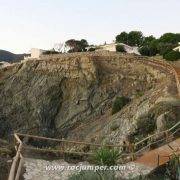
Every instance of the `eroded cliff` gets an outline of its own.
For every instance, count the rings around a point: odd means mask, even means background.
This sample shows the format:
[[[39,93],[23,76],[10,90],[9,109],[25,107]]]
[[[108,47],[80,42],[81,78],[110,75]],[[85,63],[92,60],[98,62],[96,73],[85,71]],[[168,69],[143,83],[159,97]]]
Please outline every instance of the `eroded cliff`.
[[[179,116],[177,104],[179,103],[176,97],[177,91],[174,76],[165,70],[160,68],[151,66],[147,64],[148,58],[138,56],[113,53],[77,53],[66,55],[61,55],[45,56],[38,60],[31,60],[13,65],[0,70],[0,136],[5,137],[14,131],[18,132],[35,134],[52,137],[62,137],[93,141],[104,141],[116,143],[127,136],[137,132],[139,121],[147,122],[152,121],[156,123],[155,129],[157,129],[157,120],[159,116],[165,114],[167,118],[172,120],[172,124],[178,121]],[[117,96],[124,96],[130,98],[131,102],[119,112],[111,116],[111,110],[112,104]]]

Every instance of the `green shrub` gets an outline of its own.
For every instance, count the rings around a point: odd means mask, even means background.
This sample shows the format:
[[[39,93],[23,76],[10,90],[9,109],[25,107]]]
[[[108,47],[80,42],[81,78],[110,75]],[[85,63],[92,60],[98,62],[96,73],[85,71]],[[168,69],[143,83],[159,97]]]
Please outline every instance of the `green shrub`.
[[[112,109],[112,114],[114,114],[118,112],[129,102],[129,98],[125,97],[121,96],[123,97],[116,97],[116,98],[113,104]]]
[[[150,134],[156,129],[156,121],[154,115],[155,114],[148,114],[147,116],[141,117],[137,123],[138,130],[139,134],[145,135]]]
[[[169,61],[175,61],[180,59],[180,52],[176,51],[172,51],[174,50],[170,51],[169,52],[164,54],[163,57],[165,59]]]
[[[8,138],[9,134],[13,133],[12,132],[12,129],[10,124],[8,120],[7,120],[5,116],[1,115],[3,116],[0,116],[0,138]]]
[[[117,45],[116,47],[116,51],[119,52],[126,52],[126,51],[123,45]]]
[[[157,47],[153,45],[148,45],[150,46],[145,45],[147,46],[142,46],[139,50],[140,54],[144,56],[155,56],[158,52]]]
[[[137,94],[135,94],[139,97],[143,96],[144,94],[145,93],[141,91],[137,91]]]
[[[95,152],[94,156],[92,157],[95,163],[99,165],[110,166],[116,165],[117,164],[117,160],[120,158],[120,154],[118,150],[116,149],[103,148],[105,147],[102,148]]]
[[[94,171],[87,170],[85,171],[81,171],[81,172],[77,174],[73,174],[68,180],[117,180],[117,178],[115,178],[115,174],[114,171],[98,171],[94,172]]]
[[[173,50],[171,49],[173,49],[178,46],[176,45],[178,44],[166,43],[159,42],[157,46],[158,50],[158,53],[161,55],[163,55],[171,51]]]
[[[177,155],[175,153],[169,162],[166,168],[166,170],[165,175],[167,179],[179,180],[180,174],[180,155]]]
[[[149,56],[149,50],[148,46],[144,46],[140,48],[139,51],[141,55],[145,56]]]
[[[143,139],[150,134],[154,133],[154,132],[156,129],[156,119],[154,114],[147,114],[149,115],[144,115],[140,117],[139,118],[137,121],[137,127],[135,131],[136,132],[133,132],[130,136],[131,142],[137,142]]]

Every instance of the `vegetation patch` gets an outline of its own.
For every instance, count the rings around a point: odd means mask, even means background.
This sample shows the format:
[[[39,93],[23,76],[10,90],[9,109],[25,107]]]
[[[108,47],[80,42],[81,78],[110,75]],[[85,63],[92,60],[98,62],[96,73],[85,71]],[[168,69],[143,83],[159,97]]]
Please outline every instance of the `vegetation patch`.
[[[139,97],[143,96],[144,94],[144,92],[142,91],[137,91],[136,96]]]
[[[142,46],[139,50],[140,54],[144,56],[155,56],[156,55],[158,51],[156,47],[152,45],[148,46],[147,44],[146,46]]]
[[[0,138],[8,138],[12,131],[11,125],[10,124],[3,115],[2,117],[1,115],[0,120]]]
[[[96,151],[92,158],[97,165],[110,166],[116,165],[117,164],[117,160],[120,158],[120,154],[118,150],[113,148],[114,149],[105,148],[107,147],[102,147],[102,148]]]
[[[117,165],[117,161],[120,157],[120,155],[119,151],[115,149],[111,149],[104,147],[100,148],[102,149],[97,150],[93,156],[91,157],[95,164],[102,166],[112,166]],[[112,171],[106,170],[99,170],[95,171],[91,170],[83,170],[77,174],[73,174],[73,175],[69,177],[69,180],[117,180],[117,178],[115,176],[115,172],[111,170]]]
[[[154,114],[149,114],[144,116],[143,116],[138,120],[137,124],[137,128],[135,132],[133,133],[132,133],[131,137],[131,141],[133,142],[137,142],[144,138],[145,137],[149,134],[152,134],[156,129],[156,120]]]
[[[168,103],[164,102],[162,102],[157,104],[151,109],[150,109],[148,113],[140,117],[139,118],[137,121],[137,128],[135,132],[130,135],[131,140],[134,142],[140,141],[141,140],[151,134],[155,133],[156,129],[157,131],[156,121],[159,116],[163,114],[165,114],[165,120],[164,125],[165,129],[169,129],[170,128],[177,123],[179,118],[180,118],[180,113],[178,113],[178,109],[172,105]]]
[[[116,51],[119,52],[126,52],[125,48],[123,47],[125,46],[119,45],[116,46]]]
[[[163,55],[163,58],[169,61],[175,61],[180,59],[180,52],[176,51],[170,51],[166,53]]]
[[[180,155],[173,154],[172,158],[171,159],[167,165],[165,175],[166,179],[170,179],[179,180],[180,174]]]
[[[178,53],[178,52],[173,51],[174,48],[178,46],[178,44],[180,41],[180,33],[166,33],[164,34],[159,38],[158,39],[151,35],[149,36],[144,36],[142,32],[140,31],[132,31],[128,33],[126,32],[122,32],[116,36],[116,43],[124,43],[130,46],[135,46],[139,47],[139,51],[141,55],[148,56],[154,56],[158,54],[163,55],[166,60],[173,61],[180,59]],[[117,50],[120,49],[119,53],[120,51],[121,53],[122,48],[119,48]]]
[[[112,115],[120,111],[125,105],[129,103],[130,99],[126,97],[122,96],[123,97],[116,97],[116,98],[113,104],[112,109]]]

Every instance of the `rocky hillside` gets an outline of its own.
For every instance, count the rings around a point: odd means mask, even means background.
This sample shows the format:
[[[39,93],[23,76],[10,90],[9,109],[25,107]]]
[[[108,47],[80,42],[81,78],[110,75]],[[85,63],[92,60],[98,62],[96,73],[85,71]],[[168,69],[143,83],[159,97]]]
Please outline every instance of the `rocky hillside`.
[[[6,137],[14,131],[24,133],[36,134],[51,137],[63,137],[71,139],[77,139],[86,140],[94,142],[102,141],[110,143],[116,143],[130,135],[132,135],[137,138],[141,138],[141,135],[145,136],[153,131],[159,130],[168,127],[177,122],[179,117],[177,104],[179,103],[176,97],[177,91],[174,77],[164,69],[151,66],[147,64],[148,58],[138,56],[113,53],[93,53],[74,53],[67,55],[57,55],[45,56],[38,60],[30,60],[23,63],[18,63],[0,70],[0,138]],[[111,115],[112,104],[117,96],[124,96],[130,99],[130,102],[118,113]]]

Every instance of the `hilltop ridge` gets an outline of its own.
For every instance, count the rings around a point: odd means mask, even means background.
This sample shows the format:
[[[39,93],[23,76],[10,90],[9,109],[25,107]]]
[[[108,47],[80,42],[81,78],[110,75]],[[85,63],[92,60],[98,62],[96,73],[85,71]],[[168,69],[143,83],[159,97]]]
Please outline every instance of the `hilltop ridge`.
[[[15,54],[11,52],[4,50],[0,50],[0,61],[11,62],[15,62],[21,60],[25,59],[24,58],[24,56],[28,55],[24,53],[25,54]]]

